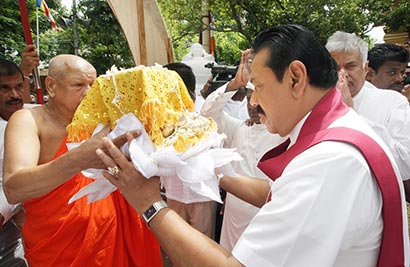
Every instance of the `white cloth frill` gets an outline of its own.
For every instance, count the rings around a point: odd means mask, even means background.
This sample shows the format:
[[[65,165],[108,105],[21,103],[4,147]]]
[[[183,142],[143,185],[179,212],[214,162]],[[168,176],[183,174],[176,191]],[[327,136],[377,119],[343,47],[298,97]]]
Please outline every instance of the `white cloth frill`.
[[[134,114],[130,113],[120,117],[114,130],[107,135],[111,140],[128,131],[140,129],[142,133],[130,143],[129,148],[127,143],[120,148],[122,152],[129,155],[135,168],[148,178],[155,176],[160,176],[161,180],[166,179],[178,179],[195,192],[218,202],[222,202],[220,197],[218,180],[215,174],[215,168],[220,173],[229,176],[237,176],[230,165],[230,162],[240,160],[243,158],[233,149],[220,148],[225,135],[216,133],[211,134],[208,138],[204,138],[195,145],[182,153],[178,152],[172,147],[168,147],[156,149],[152,143],[142,124]],[[85,196],[89,197],[87,202],[91,203],[104,198],[117,189],[114,185],[109,182],[101,173],[108,171],[104,169],[88,169],[81,172],[85,176],[96,180],[79,190],[69,201],[69,204]],[[68,143],[66,147],[70,150],[82,144],[81,143]],[[104,126],[99,124],[94,131],[93,135],[99,132]],[[181,199],[185,197],[181,191]]]

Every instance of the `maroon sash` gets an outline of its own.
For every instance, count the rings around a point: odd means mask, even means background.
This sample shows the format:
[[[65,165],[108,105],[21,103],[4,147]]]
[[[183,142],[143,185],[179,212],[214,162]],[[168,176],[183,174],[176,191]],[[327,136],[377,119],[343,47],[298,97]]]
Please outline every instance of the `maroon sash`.
[[[338,118],[347,113],[348,109],[343,103],[341,99],[341,95],[336,89],[332,89],[326,96],[324,96],[314,108],[304,124],[294,145],[287,150],[286,149],[289,144],[289,140],[267,152],[259,162],[258,167],[273,180],[280,178],[284,169],[289,163],[295,157],[307,149],[323,141],[335,141],[348,143],[354,146],[362,153],[375,177],[381,192],[383,201],[382,213],[384,225],[378,263],[379,267],[389,266],[394,267],[404,266],[404,247],[402,221],[402,214],[401,199],[398,181],[389,159],[382,148],[372,139],[368,136],[358,131],[349,128],[339,127],[327,129],[330,124]]]

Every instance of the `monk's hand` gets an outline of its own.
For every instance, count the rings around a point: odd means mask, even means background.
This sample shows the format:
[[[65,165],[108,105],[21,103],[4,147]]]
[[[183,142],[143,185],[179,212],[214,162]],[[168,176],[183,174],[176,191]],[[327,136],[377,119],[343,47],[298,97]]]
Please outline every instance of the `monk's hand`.
[[[98,149],[102,149],[105,151],[107,151],[104,145],[103,139],[107,136],[111,129],[109,125],[106,125],[101,131],[94,135],[88,140],[82,144],[78,147],[76,152],[78,159],[78,164],[80,164],[82,170],[90,168],[100,169],[104,169],[107,167],[96,154],[95,151]],[[115,146],[120,147],[128,141],[127,134],[124,134],[117,137],[112,141]],[[141,132],[140,130],[134,130],[127,133],[134,138],[139,136]]]
[[[122,192],[123,195],[132,206],[141,214],[147,210],[153,203],[161,199],[159,183],[159,177],[151,177],[148,179],[135,169],[133,164],[129,160],[118,148],[113,141],[107,138],[103,138],[105,151],[104,149],[97,149],[96,153],[105,165],[107,169],[117,169],[116,173],[103,172],[103,175]],[[129,142],[133,139],[133,135],[131,133],[127,133],[127,138]]]

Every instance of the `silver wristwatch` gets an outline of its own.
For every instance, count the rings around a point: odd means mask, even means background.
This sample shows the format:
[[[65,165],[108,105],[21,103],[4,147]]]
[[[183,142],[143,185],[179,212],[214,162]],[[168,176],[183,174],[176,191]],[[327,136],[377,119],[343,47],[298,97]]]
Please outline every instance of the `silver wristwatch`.
[[[142,216],[145,221],[147,224],[155,217],[158,212],[164,208],[168,207],[167,203],[163,200],[153,203],[145,212],[144,212]]]

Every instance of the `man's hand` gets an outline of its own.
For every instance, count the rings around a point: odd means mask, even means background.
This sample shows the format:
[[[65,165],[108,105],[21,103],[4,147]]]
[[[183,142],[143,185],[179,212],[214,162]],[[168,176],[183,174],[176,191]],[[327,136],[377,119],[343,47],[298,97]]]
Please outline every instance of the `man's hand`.
[[[40,59],[34,45],[27,45],[22,52],[22,58],[21,62],[20,67],[22,71],[25,76],[29,76],[32,72],[34,68],[39,66],[40,64]]]
[[[347,79],[345,72],[343,70],[339,72],[339,77],[337,85],[336,83],[336,88],[342,93],[342,97],[345,104],[353,108],[353,102],[351,94],[349,90]]]
[[[246,86],[249,80],[250,72],[250,65],[252,61],[252,58],[253,54],[251,49],[248,49],[242,52],[242,54],[240,64],[239,64],[237,72],[235,76],[228,85],[227,87],[227,91],[232,91],[236,90],[241,87]]]
[[[0,231],[2,229],[5,217],[4,219],[4,217],[1,213],[0,216]]]
[[[213,79],[212,75],[211,77],[209,77],[207,81],[204,85],[200,92],[202,97],[205,99],[208,98],[206,97],[210,94],[211,84]]]
[[[121,192],[127,200],[137,211],[140,214],[146,211],[151,204],[162,199],[160,193],[159,177],[152,177],[148,179],[143,176],[140,172],[136,170],[133,164],[129,160],[118,148],[113,142],[107,138],[104,138],[105,151],[98,149],[97,154],[104,163],[106,168],[117,166],[120,171],[116,176],[106,173],[102,173],[110,182],[120,189]],[[130,143],[133,138],[132,133],[127,133],[128,142]]]

